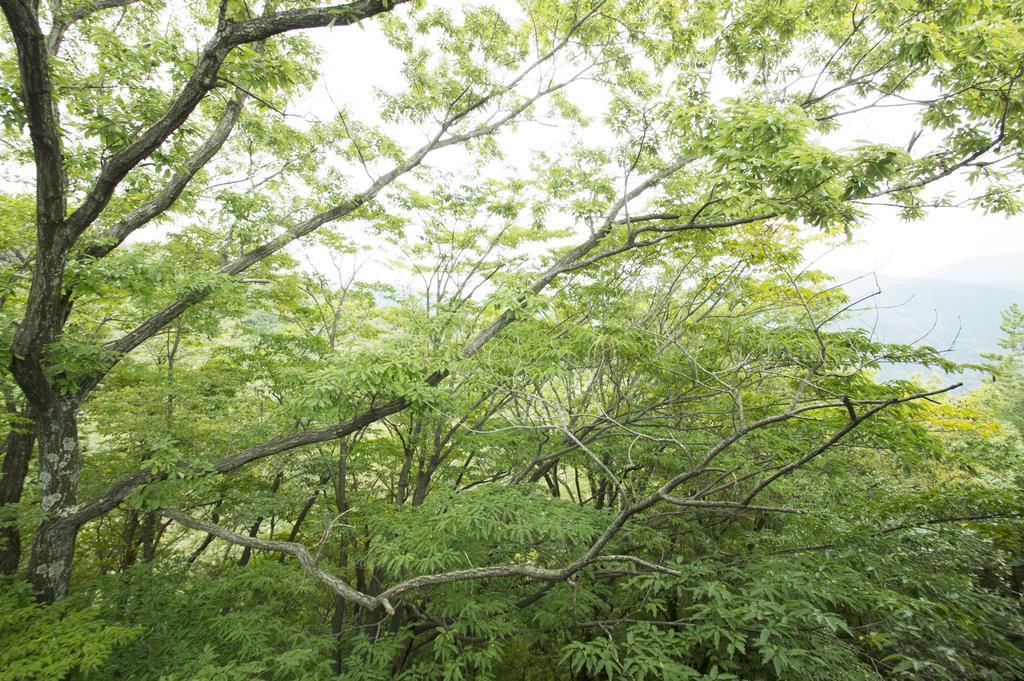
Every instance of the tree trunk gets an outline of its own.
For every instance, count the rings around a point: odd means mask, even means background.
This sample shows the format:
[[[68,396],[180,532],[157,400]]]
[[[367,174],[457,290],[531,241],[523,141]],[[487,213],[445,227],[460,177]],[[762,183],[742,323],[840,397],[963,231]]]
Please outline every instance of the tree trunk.
[[[344,658],[344,652],[342,646],[342,635],[344,632],[344,625],[346,602],[341,596],[336,596],[330,624],[331,636],[333,640],[333,649],[332,670],[335,675],[340,675],[343,670]]]
[[[212,543],[215,538],[213,534],[207,534],[200,546],[196,548],[188,558],[188,564],[193,564]],[[220,520],[219,508],[223,502],[223,496],[214,504],[211,514],[211,523],[218,524]],[[223,494],[223,488],[220,492]]]
[[[0,478],[0,510],[19,502],[24,488],[35,437],[29,427],[14,422],[4,442],[4,456]],[[14,518],[6,519],[0,518],[0,574],[10,575],[17,572],[21,555],[21,538]],[[8,400],[8,412],[17,416],[16,407],[12,400]]]
[[[249,530],[249,537],[253,538],[257,537],[264,518],[263,516],[258,516]],[[250,560],[252,555],[252,547],[245,546],[239,562],[239,566],[246,566]],[[283,479],[283,472],[278,472],[273,480],[270,492],[271,495],[276,494]]]
[[[346,601],[338,595],[335,600],[330,626],[334,645],[332,667],[336,676],[343,671],[343,659],[342,638],[346,609]],[[346,439],[339,441],[339,454],[334,486],[336,508],[339,514],[347,513],[349,507],[347,501],[347,490],[348,456],[350,449],[350,442]],[[346,541],[342,540],[339,547],[339,566],[343,573],[348,571],[348,554]]]
[[[429,488],[429,486],[433,472],[433,466],[434,462],[432,458],[425,469],[421,463],[421,467],[418,473],[415,487],[413,492],[412,505],[414,508],[422,505],[426,498]]]
[[[146,513],[144,520],[141,525],[142,535],[143,559],[145,563],[152,563],[155,558],[158,544],[163,533],[163,528],[156,513],[151,511]]]
[[[119,565],[119,568],[122,572],[135,564],[137,557],[137,546],[136,537],[140,524],[138,510],[131,509],[126,512],[125,516],[124,529],[122,535],[122,553]]]
[[[410,473],[413,462],[413,452],[411,448],[405,447],[404,454],[403,464],[400,470],[395,492],[394,500],[395,506],[402,506],[407,498]]]
[[[77,420],[74,407],[61,402],[36,417],[39,458],[40,506],[47,517],[39,526],[33,544],[28,569],[28,580],[33,584],[41,601],[50,602],[62,599],[68,592],[76,539],[79,527],[64,520],[62,516],[75,506],[78,479],[82,468],[82,459],[77,430]]]

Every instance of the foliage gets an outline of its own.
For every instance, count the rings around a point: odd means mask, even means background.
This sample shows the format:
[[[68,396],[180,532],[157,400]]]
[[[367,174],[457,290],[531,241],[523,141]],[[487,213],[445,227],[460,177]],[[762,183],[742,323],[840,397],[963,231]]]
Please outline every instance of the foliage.
[[[24,681],[63,678],[70,673],[103,670],[112,651],[135,639],[140,631],[122,623],[112,623],[103,619],[95,609],[80,602],[68,601],[56,606],[35,604],[32,590],[23,582],[10,584],[5,583],[0,591],[0,638],[4,643],[0,656],[0,679],[7,681]]]
[[[802,265],[810,241],[844,239],[878,205],[895,206],[907,220],[956,202],[1007,215],[1019,214],[1024,133],[1024,13],[1010,0],[525,1],[459,6],[368,0],[335,7],[316,2],[9,2],[0,50],[0,134],[6,150],[0,199],[0,385],[3,394],[0,552],[12,577],[0,593],[0,679],[17,679],[702,679],[1012,679],[1023,678],[1023,313],[1006,311],[1002,353],[988,358],[995,380],[966,396],[949,392],[954,365],[930,347],[887,344],[841,321],[855,304],[830,277]],[[372,63],[389,75],[360,98],[336,85]],[[879,380],[880,367],[907,362],[943,374],[927,381]],[[870,140],[856,140],[853,116],[884,123]],[[893,108],[910,111],[906,131],[878,116]],[[960,178],[968,193],[944,193],[946,178]],[[356,46],[341,61],[331,45]]]

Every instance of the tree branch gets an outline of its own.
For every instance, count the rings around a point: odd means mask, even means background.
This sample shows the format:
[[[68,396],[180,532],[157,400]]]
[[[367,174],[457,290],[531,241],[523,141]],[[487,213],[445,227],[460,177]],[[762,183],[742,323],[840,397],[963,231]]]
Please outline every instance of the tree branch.
[[[393,9],[408,0],[358,0],[349,4],[326,7],[290,10],[240,22],[226,21],[218,25],[215,35],[203,50],[190,78],[159,119],[146,130],[133,142],[110,158],[101,171],[92,188],[80,205],[67,219],[72,239],[76,239],[90,226],[107,204],[123,178],[183,124],[217,81],[218,71],[229,53],[237,46],[262,40],[287,32],[330,25],[345,26]]]
[[[184,164],[182,169],[176,172],[165,187],[153,198],[138,206],[118,222],[96,238],[96,242],[84,249],[84,255],[93,258],[102,258],[118,247],[129,235],[171,207],[181,194],[195,175],[207,164],[225,143],[238,120],[243,109],[246,95],[242,90],[236,90],[235,95],[227,104],[213,132],[200,146]]]
[[[444,134],[462,112],[451,114],[442,125],[434,139],[416,150],[409,158],[378,178],[365,190],[346,201],[319,213],[292,227],[277,237],[239,256],[219,269],[217,273],[227,276],[240,274],[295,241],[313,232],[325,224],[344,218],[366,204],[397,179],[420,165],[429,154],[435,151],[494,133],[497,129],[527,109],[542,97],[565,87],[573,81],[575,77],[543,89],[518,105],[497,120],[466,132],[445,137]],[[107,372],[126,354],[136,348],[190,308],[208,297],[212,289],[202,288],[188,293],[144,321],[122,337],[107,344],[110,355],[106,363],[91,374],[78,381],[80,400],[92,391]]]
[[[443,584],[492,578],[521,577],[552,582],[565,580],[590,565],[600,562],[627,562],[649,570],[682,577],[682,572],[629,555],[600,555],[602,551],[631,517],[662,501],[687,506],[757,510],[762,507],[749,507],[749,499],[737,504],[676,499],[670,496],[673,489],[692,476],[695,468],[672,479],[646,498],[621,510],[612,522],[579,558],[561,568],[542,568],[528,563],[474,568],[414,577],[381,591],[378,596],[370,596],[354,589],[345,582],[321,569],[317,560],[304,545],[290,542],[273,541],[241,536],[220,526],[195,519],[173,510],[161,510],[164,516],[190,528],[205,532],[237,545],[261,550],[286,552],[297,557],[302,568],[311,576],[325,585],[343,599],[371,610],[383,607],[389,615],[395,613],[391,600],[407,592]],[[708,462],[740,437],[759,428],[793,418],[812,410],[843,407],[845,402],[809,405],[760,420],[738,431],[711,449],[703,461]],[[879,401],[864,401],[876,405],[858,418],[863,421],[892,405],[936,395],[956,387],[952,387]],[[798,512],[794,510],[764,507],[764,510]],[[840,432],[844,434],[855,426],[848,423]],[[828,440],[830,446],[840,438],[835,435]]]
[[[54,17],[50,32],[47,39],[48,54],[55,56],[59,51],[60,45],[67,30],[70,26],[91,16],[97,12],[109,9],[123,8],[139,0],[94,0],[76,7],[66,14],[57,13]]]
[[[53,95],[48,66],[49,55],[45,38],[40,29],[33,6],[25,0],[10,0],[2,3],[2,9],[12,32],[17,50],[20,81],[20,94],[28,122],[36,170],[36,217],[39,230],[37,247],[41,250],[59,250],[66,247],[64,236],[64,218],[67,186],[59,131],[54,109]]]

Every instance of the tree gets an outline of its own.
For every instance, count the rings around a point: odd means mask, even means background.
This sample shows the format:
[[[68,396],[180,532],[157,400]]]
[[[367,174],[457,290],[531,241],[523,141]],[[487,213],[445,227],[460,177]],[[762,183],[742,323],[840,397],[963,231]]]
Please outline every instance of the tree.
[[[1021,409],[1022,387],[1022,359],[1024,359],[1024,313],[1019,305],[1015,304],[1003,311],[1001,328],[1003,335],[999,342],[1000,348],[1005,352],[985,356],[991,363],[992,379],[995,385],[989,387],[987,398],[992,402],[991,409],[1000,419],[1013,426],[1021,433],[1024,426]]]
[[[4,94],[5,137],[14,158],[31,169],[34,205],[20,189],[4,195],[5,224],[13,226],[4,262],[11,423],[28,420],[38,453],[39,512],[26,574],[44,601],[67,596],[79,531],[130,499],[145,498],[151,536],[158,521],[154,482],[186,476],[226,476],[295,449],[338,441],[336,509],[345,514],[346,447],[411,413],[403,452],[376,451],[382,462],[399,462],[393,505],[421,505],[440,470],[450,470],[451,438],[468,427],[480,429],[506,404],[518,410],[517,428],[538,417],[536,400],[569,387],[535,387],[530,399],[513,383],[500,398],[462,388],[484,351],[519,377],[495,340],[532,323],[563,296],[619,297],[614,269],[692,256],[705,267],[683,283],[707,281],[718,256],[746,245],[768,263],[791,255],[770,251],[770,235],[798,223],[829,231],[852,229],[871,203],[896,203],[909,218],[944,200],[925,193],[932,184],[964,172],[984,189],[973,200],[984,209],[1015,213],[1021,138],[1022,12],[1016,3],[969,3],[773,3],[528,2],[506,12],[488,6],[451,11],[374,1],[295,7],[234,2],[184,9],[152,2],[94,2],[70,6],[3,0],[11,42],[4,61],[18,86]],[[193,453],[173,439],[163,451],[140,442],[142,466],[87,497],[79,417],[110,388],[130,357],[159,345],[176,347],[188,329],[242,317],[247,288],[288,276],[286,248],[321,229],[353,229],[365,224],[394,239],[425,230],[427,243],[454,245],[433,255],[434,292],[409,334],[368,351],[351,345],[323,362],[336,373],[331,401],[279,414],[265,440]],[[830,312],[799,303],[801,347],[787,348],[791,318],[756,319],[762,335],[730,348],[768,351],[762,373],[741,353],[726,367],[735,378],[703,395],[726,417],[696,422],[706,452],[633,491],[589,441],[607,430],[601,418],[687,420],[687,413],[660,414],[665,401],[685,400],[683,389],[624,395],[581,424],[589,406],[566,406],[536,426],[551,440],[592,462],[596,504],[619,508],[603,528],[546,568],[523,563],[415,575],[384,589],[382,568],[359,589],[323,571],[307,548],[260,539],[261,515],[242,536],[168,507],[163,517],[249,548],[286,550],[348,604],[391,614],[400,595],[433,585],[509,575],[557,584],[603,561],[676,574],[635,555],[605,553],[622,528],[659,506],[749,510],[768,488],[812,461],[870,419],[937,391],[831,383],[836,375],[883,352],[854,343],[847,357],[821,334]],[[280,111],[306,94],[318,75],[314,47],[299,31],[329,27],[339,32],[372,18],[403,60],[404,90],[382,95],[378,124],[356,121],[349,111],[311,126],[294,125]],[[490,172],[502,152],[502,130],[543,114],[561,119],[573,141],[562,155],[547,151],[529,177],[513,180]],[[737,472],[745,486],[689,487],[717,472],[718,456],[743,441],[752,453],[765,433],[821,411],[828,429],[790,437],[789,456]],[[841,124],[856,111],[898,104],[919,108],[921,131],[909,144],[848,143]],[[589,141],[570,88],[586,78],[607,92],[606,143]],[[19,501],[33,439],[12,424],[5,457],[4,504]],[[455,183],[424,165],[437,151],[463,146],[482,159]],[[536,465],[509,473],[515,481],[546,479],[556,497],[563,483],[555,466],[565,454],[543,453]],[[685,325],[671,329],[686,358],[698,339],[754,333],[750,326],[701,335]],[[388,123],[429,127],[426,144],[410,148],[386,133]],[[424,415],[455,378],[459,386],[445,423]],[[128,238],[157,223],[172,233],[146,248],[126,248]],[[560,234],[578,239],[538,259],[525,243]],[[774,388],[751,406],[739,399],[750,380]],[[171,415],[177,391],[147,387]],[[591,366],[576,380],[595,381],[610,367]],[[724,82],[743,94],[726,100],[715,95]],[[207,36],[196,54],[184,47],[195,34]],[[480,219],[506,222],[493,231],[473,226]],[[722,381],[713,371],[687,389]],[[154,17],[169,26],[162,36],[152,34]],[[728,490],[743,491],[730,500],[708,499]],[[430,432],[436,443],[429,453],[420,440]],[[597,330],[611,321],[588,312]],[[16,566],[20,538],[8,544]],[[739,267],[761,264],[753,251]],[[166,351],[167,382],[177,382]],[[453,191],[423,191],[435,182]],[[307,387],[312,373],[293,374]],[[720,251],[696,256],[709,243]]]

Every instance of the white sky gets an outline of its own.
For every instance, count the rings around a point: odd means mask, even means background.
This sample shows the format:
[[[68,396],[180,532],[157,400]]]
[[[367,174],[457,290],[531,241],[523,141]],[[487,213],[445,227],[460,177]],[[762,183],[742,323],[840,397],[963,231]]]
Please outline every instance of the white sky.
[[[944,266],[966,258],[1024,252],[1024,221],[1020,216],[1013,218],[988,215],[965,208],[932,209],[927,218],[918,222],[904,223],[891,211],[878,209],[872,219],[855,232],[853,243],[831,251],[818,260],[816,267],[832,272],[848,270],[857,271],[877,271],[898,277],[913,277],[925,275]],[[824,249],[808,256],[817,257]]]

